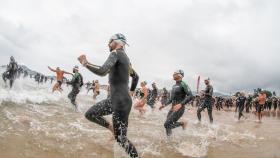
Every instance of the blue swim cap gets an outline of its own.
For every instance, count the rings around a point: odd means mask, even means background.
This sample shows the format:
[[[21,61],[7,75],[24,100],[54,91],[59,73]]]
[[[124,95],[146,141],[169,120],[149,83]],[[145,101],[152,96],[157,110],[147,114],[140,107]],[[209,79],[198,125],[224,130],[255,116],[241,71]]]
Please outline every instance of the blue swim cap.
[[[125,44],[128,45],[126,37],[122,34],[120,33],[116,33],[118,34],[114,34],[110,39],[109,43],[112,43],[110,42],[115,41],[123,43],[125,46]]]

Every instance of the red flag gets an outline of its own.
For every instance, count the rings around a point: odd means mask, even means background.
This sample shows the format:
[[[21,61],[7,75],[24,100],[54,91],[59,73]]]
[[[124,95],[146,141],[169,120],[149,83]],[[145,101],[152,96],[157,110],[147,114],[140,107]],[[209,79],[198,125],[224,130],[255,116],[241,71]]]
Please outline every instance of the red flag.
[[[197,95],[199,92],[200,80],[200,76],[198,76],[197,83]]]

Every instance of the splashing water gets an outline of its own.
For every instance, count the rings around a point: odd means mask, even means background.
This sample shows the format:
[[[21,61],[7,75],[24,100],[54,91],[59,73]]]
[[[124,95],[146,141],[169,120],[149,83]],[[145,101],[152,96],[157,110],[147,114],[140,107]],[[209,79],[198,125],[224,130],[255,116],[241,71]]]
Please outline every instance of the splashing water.
[[[0,157],[11,158],[17,157],[26,158],[34,157],[47,158],[86,158],[90,157],[103,158],[118,158],[127,157],[123,150],[115,142],[110,140],[112,136],[110,132],[103,128],[85,119],[84,114],[94,103],[91,94],[87,94],[86,90],[82,90],[77,99],[79,108],[79,112],[75,112],[66,95],[70,92],[70,87],[63,86],[63,93],[51,93],[52,85],[48,83],[40,85],[29,79],[18,79],[12,89],[7,89],[1,79],[0,84],[0,153]],[[218,111],[214,111],[214,125],[208,123],[207,112],[202,114],[203,121],[199,124],[196,117],[196,107],[191,107],[186,111],[182,119],[188,122],[186,131],[179,128],[173,130],[173,137],[167,138],[165,134],[165,130],[163,125],[169,108],[167,108],[161,111],[157,110],[153,111],[147,107],[147,112],[141,117],[138,112],[132,109],[129,120],[128,137],[135,145],[143,158],[155,158],[214,157],[242,158],[249,157],[280,157],[280,123],[278,115],[275,117],[265,117],[262,124],[255,122],[256,118],[253,114],[247,114],[247,119],[236,123],[233,112]],[[106,97],[105,92],[102,92],[97,101]],[[111,120],[111,116],[106,116],[106,120]]]

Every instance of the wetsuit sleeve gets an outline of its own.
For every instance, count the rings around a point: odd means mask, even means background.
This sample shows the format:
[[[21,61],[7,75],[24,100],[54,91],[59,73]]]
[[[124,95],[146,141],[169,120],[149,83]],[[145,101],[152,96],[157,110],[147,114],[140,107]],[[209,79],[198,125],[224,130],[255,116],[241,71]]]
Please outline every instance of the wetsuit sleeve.
[[[192,92],[191,91],[187,84],[186,85],[183,81],[182,84],[185,94],[186,92],[186,96],[185,99],[180,103],[183,105],[185,105],[190,102],[193,98]]]
[[[131,68],[130,75],[132,77],[132,81],[130,91],[135,91],[136,88],[139,80],[139,76],[138,75],[135,71],[135,70]]]
[[[80,83],[80,87],[82,87],[84,85],[83,76],[80,74],[79,73],[80,81],[79,79]]]
[[[213,87],[211,86],[207,86],[205,92],[205,96],[212,97],[213,93]]]
[[[8,67],[7,65],[7,71],[10,71],[12,68],[12,63],[9,63]]]
[[[88,69],[92,72],[96,74],[97,75],[101,76],[105,76],[115,64],[117,61],[117,54],[116,52],[112,52],[109,56],[105,63],[104,62],[103,66],[100,67],[94,66],[91,64],[87,64],[86,67]]]

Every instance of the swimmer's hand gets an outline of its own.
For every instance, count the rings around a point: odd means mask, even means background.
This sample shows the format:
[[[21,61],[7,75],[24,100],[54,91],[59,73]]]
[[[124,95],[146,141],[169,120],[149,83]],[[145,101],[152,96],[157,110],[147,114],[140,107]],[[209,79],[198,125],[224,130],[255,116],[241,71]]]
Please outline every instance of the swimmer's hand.
[[[174,111],[178,111],[182,106],[181,104],[178,104],[174,106],[172,110]]]
[[[78,57],[79,62],[84,66],[86,66],[86,65],[88,62],[85,55],[82,55]]]

